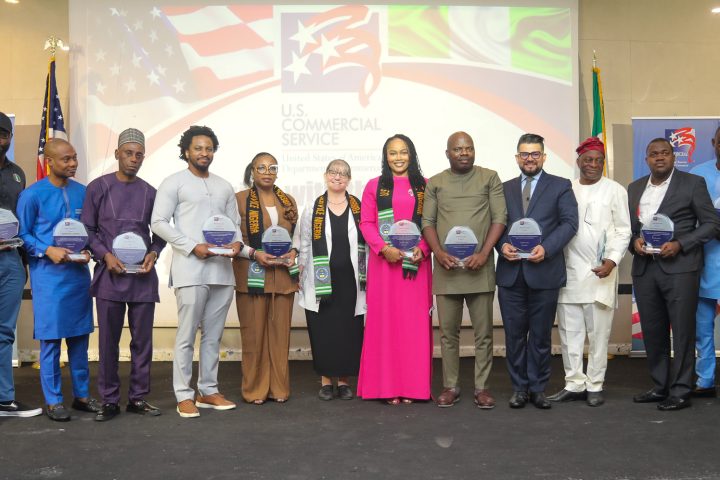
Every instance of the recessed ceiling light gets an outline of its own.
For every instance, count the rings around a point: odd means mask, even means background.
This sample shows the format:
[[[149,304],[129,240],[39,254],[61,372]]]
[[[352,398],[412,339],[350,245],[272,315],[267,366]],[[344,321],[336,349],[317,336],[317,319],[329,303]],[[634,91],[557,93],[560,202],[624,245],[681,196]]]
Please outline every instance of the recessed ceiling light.
[[[720,14],[720,7],[716,7],[712,9],[711,8],[711,12],[714,14]]]
[[[19,0],[5,0],[6,3],[13,4],[18,4],[19,2]]]

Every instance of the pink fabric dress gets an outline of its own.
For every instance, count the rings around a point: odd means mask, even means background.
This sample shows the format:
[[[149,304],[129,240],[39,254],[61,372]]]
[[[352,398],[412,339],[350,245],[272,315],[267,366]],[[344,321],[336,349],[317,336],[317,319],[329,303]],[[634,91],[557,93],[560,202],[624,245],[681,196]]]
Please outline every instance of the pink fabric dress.
[[[398,397],[425,400],[430,398],[432,350],[432,335],[430,311],[432,304],[430,249],[423,239],[419,245],[425,256],[414,279],[404,279],[401,263],[389,264],[379,252],[385,244],[378,230],[378,224],[376,194],[379,177],[369,181],[363,192],[360,228],[369,248],[366,322],[357,391],[359,396],[365,399],[382,399]],[[412,220],[414,199],[408,177],[394,177],[394,185],[392,202],[395,222],[402,219]]]

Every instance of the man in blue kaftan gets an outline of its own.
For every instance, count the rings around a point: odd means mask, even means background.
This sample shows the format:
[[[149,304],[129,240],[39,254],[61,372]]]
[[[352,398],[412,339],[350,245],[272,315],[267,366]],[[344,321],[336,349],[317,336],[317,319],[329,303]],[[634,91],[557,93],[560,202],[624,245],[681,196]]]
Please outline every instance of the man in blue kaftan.
[[[34,338],[40,341],[40,373],[42,390],[46,401],[48,417],[56,421],[70,421],[70,414],[63,404],[60,365],[61,342],[64,337],[67,346],[74,398],[72,407],[77,410],[95,412],[100,409],[98,403],[89,397],[88,338],[93,329],[92,302],[89,292],[90,276],[88,265],[91,256],[85,250],[80,260],[72,260],[69,255],[73,251],[55,245],[53,230],[58,223],[67,219],[79,220],[85,193],[85,186],[71,179],[77,170],[77,154],[71,144],[61,139],[52,139],[44,149],[49,171],[47,177],[37,182],[22,192],[19,198],[17,209],[21,235],[28,255],[34,314]]]

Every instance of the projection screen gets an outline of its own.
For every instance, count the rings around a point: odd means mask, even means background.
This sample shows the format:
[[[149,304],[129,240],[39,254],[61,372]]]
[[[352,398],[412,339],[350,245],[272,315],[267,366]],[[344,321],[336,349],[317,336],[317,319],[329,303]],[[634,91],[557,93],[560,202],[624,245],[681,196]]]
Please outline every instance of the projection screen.
[[[70,137],[83,161],[77,178],[84,183],[117,168],[113,155],[118,133],[129,126],[145,131],[148,154],[139,176],[156,186],[169,174],[187,167],[179,157],[178,136],[191,124],[213,127],[221,143],[210,171],[229,180],[240,191],[244,168],[256,152],[267,151],[278,157],[280,168],[277,184],[296,199],[301,210],[323,191],[322,173],[330,159],[343,158],[352,165],[353,177],[349,190],[359,196],[367,180],[379,174],[382,144],[392,133],[405,133],[415,142],[423,171],[428,177],[448,167],[445,151],[448,134],[461,129],[475,138],[476,163],[496,170],[504,181],[519,173],[514,155],[517,138],[527,131],[545,136],[548,172],[573,177],[574,149],[578,137],[577,2],[573,0],[537,2],[497,2],[471,6],[436,5],[284,5],[198,2],[92,1],[70,0],[71,70],[70,107]],[[158,265],[161,283],[167,285],[170,252]],[[168,300],[166,320],[175,322],[174,301],[163,288],[163,303]]]

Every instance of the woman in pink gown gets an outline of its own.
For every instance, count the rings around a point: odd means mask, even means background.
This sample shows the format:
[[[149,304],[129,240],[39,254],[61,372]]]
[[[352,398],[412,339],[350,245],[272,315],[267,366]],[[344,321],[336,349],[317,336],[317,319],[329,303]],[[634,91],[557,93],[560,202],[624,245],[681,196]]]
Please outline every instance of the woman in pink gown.
[[[388,244],[386,235],[389,225],[400,220],[414,221],[419,227],[426,180],[421,173],[414,144],[407,136],[397,134],[387,140],[383,148],[382,173],[380,177],[370,180],[365,188],[362,199],[360,228],[369,248],[366,323],[358,383],[358,395],[365,399],[386,399],[390,404],[411,403],[413,399],[426,400],[430,398],[432,347],[432,335],[430,310],[432,305],[430,249],[423,239],[413,250],[413,258],[403,264],[402,251]]]

